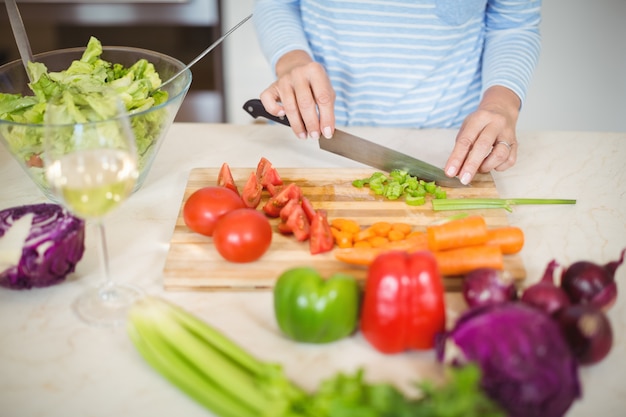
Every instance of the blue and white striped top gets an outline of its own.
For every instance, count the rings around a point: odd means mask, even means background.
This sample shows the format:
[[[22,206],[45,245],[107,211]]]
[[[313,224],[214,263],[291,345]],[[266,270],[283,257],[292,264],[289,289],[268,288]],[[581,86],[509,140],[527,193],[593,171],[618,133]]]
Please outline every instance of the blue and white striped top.
[[[466,116],[476,109],[483,91],[492,85],[502,85],[511,89],[523,100],[540,52],[539,24],[541,0],[256,0],[254,19],[263,52],[273,68],[280,57],[290,50],[304,50],[325,67],[336,93],[335,115],[337,125],[358,125],[433,128],[459,127]]]

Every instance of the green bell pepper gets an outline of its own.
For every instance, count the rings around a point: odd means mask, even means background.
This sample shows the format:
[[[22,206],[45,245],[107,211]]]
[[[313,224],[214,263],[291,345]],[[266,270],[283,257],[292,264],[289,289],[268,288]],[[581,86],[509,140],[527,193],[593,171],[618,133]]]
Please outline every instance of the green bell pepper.
[[[335,341],[347,336],[355,330],[358,318],[359,300],[359,287],[357,282],[351,275],[337,273],[325,280],[315,269],[308,267],[291,268],[280,275],[274,287],[274,312],[280,329],[288,337],[299,342],[316,343],[327,343]]]

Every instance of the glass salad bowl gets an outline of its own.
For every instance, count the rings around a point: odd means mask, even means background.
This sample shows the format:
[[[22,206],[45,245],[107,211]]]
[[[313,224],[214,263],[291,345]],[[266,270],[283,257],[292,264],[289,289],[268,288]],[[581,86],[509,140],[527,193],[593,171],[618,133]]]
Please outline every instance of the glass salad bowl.
[[[129,110],[131,125],[135,137],[138,157],[139,176],[134,191],[138,190],[144,182],[161,145],[191,85],[192,75],[189,69],[161,88],[156,90],[146,87],[146,82],[132,83],[125,70],[140,62],[152,64],[152,72],[145,70],[146,66],[134,72],[140,72],[154,83],[154,72],[164,82],[184,68],[184,64],[175,58],[156,52],[139,48],[111,46],[102,48],[96,39],[98,50],[93,53],[96,57],[94,67],[83,71],[98,72],[103,60],[113,70],[119,71],[120,79],[116,81],[115,90],[120,92],[130,101],[142,100]],[[41,99],[41,91],[34,92],[21,60],[11,62],[0,67],[0,140],[3,144],[47,197],[53,201],[57,200],[50,189],[45,178],[42,158],[42,141],[44,133],[43,118],[41,107],[45,109],[46,99]],[[56,50],[40,54],[34,56],[34,62],[44,64],[49,74],[58,72],[69,73],[68,69],[72,63],[89,54],[92,42],[86,47]],[[16,108],[11,96],[26,99],[19,104],[29,108],[22,115]],[[75,75],[73,82],[80,77]]]

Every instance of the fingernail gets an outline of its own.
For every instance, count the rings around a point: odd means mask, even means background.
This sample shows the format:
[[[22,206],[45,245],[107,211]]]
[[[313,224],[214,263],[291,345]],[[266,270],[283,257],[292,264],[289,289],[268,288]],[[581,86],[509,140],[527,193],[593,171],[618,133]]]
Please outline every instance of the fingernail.
[[[323,129],[323,134],[325,138],[330,139],[332,136],[332,129],[328,126]]]
[[[303,132],[298,134],[298,138],[304,140],[308,137],[307,136],[306,132]]]
[[[320,136],[319,132],[315,131],[314,131],[310,133],[310,137],[313,139],[319,139]]]
[[[463,174],[460,180],[462,184],[466,185],[470,183],[471,179],[471,175],[467,172]]]
[[[281,118],[285,116],[285,111],[282,109],[278,112],[277,116]]]
[[[446,172],[447,175],[451,177],[454,176],[457,170],[456,167],[452,166],[450,166]]]

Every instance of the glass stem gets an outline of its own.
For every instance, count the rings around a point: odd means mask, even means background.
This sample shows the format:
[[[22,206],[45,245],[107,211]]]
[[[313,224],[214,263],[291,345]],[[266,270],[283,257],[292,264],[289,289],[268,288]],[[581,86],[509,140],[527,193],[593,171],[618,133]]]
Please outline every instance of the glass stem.
[[[101,297],[106,298],[109,290],[113,287],[113,282],[111,278],[109,266],[109,262],[108,251],[106,242],[106,238],[104,225],[102,221],[98,221],[97,225],[99,237],[100,259],[102,269],[103,277],[103,283],[100,289]]]

